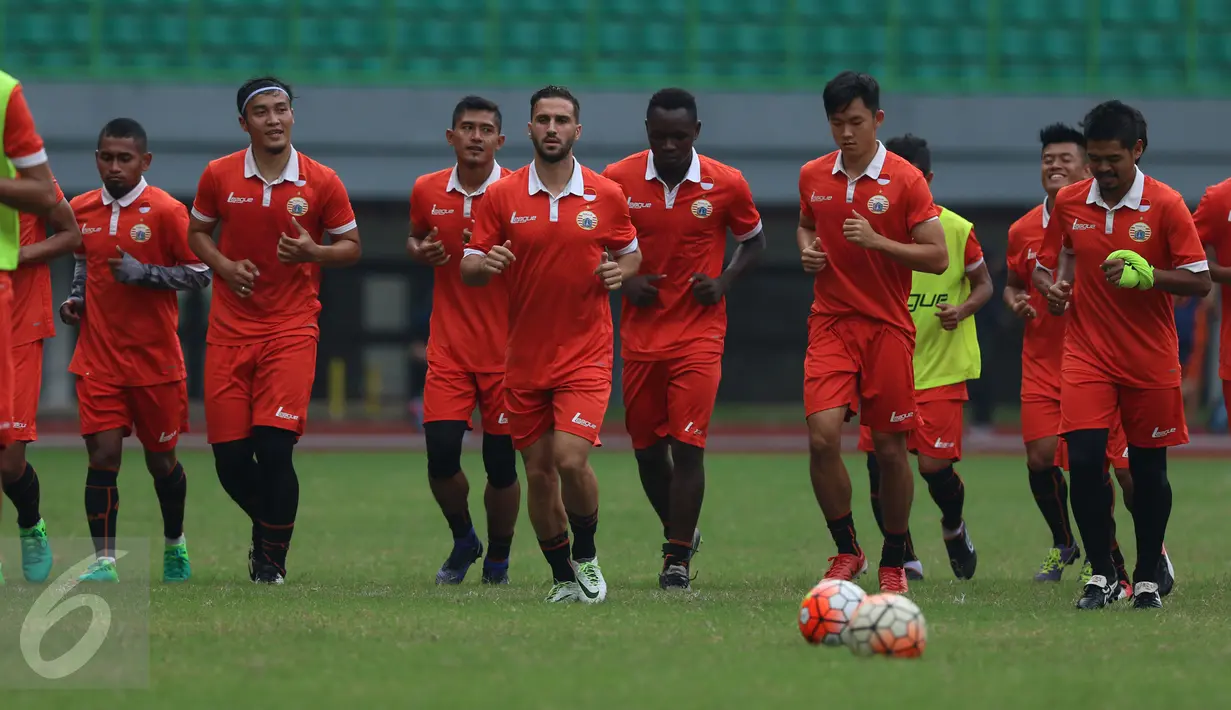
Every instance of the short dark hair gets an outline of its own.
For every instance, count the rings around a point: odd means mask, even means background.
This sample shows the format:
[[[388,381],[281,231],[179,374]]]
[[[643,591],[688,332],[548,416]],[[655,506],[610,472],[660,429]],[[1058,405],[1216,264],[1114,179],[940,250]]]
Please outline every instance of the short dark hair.
[[[903,136],[890,139],[883,144],[887,150],[905,159],[926,175],[931,172],[931,160],[930,149],[926,140],[912,134],[908,133]]]
[[[293,103],[294,97],[290,84],[270,75],[251,79],[246,82],[238,89],[236,97],[236,107],[241,117],[245,115],[246,106],[254,92],[263,89],[276,88],[286,93],[288,100]]]
[[[1145,142],[1146,122],[1140,111],[1116,99],[1096,105],[1085,117],[1082,126],[1086,141],[1118,141],[1123,148],[1131,149],[1139,139]]]
[[[696,121],[698,116],[696,100],[693,94],[681,88],[664,88],[655,93],[650,99],[647,107],[646,118],[648,119],[655,108],[667,111],[685,109],[691,121]]]
[[[1042,150],[1052,145],[1070,143],[1076,144],[1080,148],[1085,148],[1086,140],[1084,134],[1068,124],[1058,122],[1049,125],[1040,130],[1039,136]]]
[[[139,153],[147,153],[148,142],[147,133],[140,123],[133,119],[127,118],[115,118],[106,123],[100,132],[97,145],[101,146],[101,141],[105,138],[132,139]]]
[[[573,106],[575,120],[580,121],[580,104],[577,98],[566,87],[554,85],[549,85],[540,89],[532,94],[530,102],[532,116],[538,102],[544,99],[553,98],[560,98],[569,100]]]
[[[823,91],[823,102],[827,117],[843,111],[856,99],[862,99],[866,107],[874,113],[880,109],[880,88],[878,82],[870,74],[844,71],[828,82]]]
[[[461,99],[455,107],[452,116],[452,126],[456,127],[463,115],[469,111],[490,112],[494,114],[496,125],[499,130],[502,126],[502,115],[498,105],[494,101],[475,95],[468,95]]]

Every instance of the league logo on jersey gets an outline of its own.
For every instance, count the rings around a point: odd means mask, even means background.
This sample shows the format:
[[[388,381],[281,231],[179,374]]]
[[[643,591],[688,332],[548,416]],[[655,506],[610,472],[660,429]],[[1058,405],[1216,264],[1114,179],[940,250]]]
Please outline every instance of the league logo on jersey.
[[[1129,227],[1129,237],[1134,241],[1140,243],[1148,241],[1152,234],[1152,230],[1148,224],[1144,222],[1138,222]]]
[[[588,210],[584,210],[577,215],[576,221],[578,226],[583,229],[588,231],[596,228],[598,224],[598,220],[596,214]]]
[[[301,217],[307,214],[309,207],[309,202],[300,196],[296,196],[287,201],[287,210],[293,217]]]
[[[136,242],[143,243],[149,240],[152,235],[152,230],[146,225],[142,223],[138,223],[130,229],[130,237]]]
[[[890,206],[889,199],[882,194],[878,194],[873,196],[868,200],[867,207],[872,214],[883,214],[887,212]]]
[[[712,203],[704,199],[698,199],[691,204],[691,212],[695,217],[704,219],[710,217],[714,212]]]

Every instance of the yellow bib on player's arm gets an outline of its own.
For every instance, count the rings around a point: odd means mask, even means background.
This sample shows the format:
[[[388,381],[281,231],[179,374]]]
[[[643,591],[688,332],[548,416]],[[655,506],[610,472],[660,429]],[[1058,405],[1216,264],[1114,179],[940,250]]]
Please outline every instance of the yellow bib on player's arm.
[[[17,268],[20,245],[20,215],[16,210],[6,205],[0,204],[0,270],[11,271]],[[18,84],[16,79],[0,70],[0,136],[3,136],[9,98]],[[18,173],[0,146],[0,178],[14,178]]]
[[[966,276],[965,254],[966,244],[973,227],[972,223],[942,207],[939,219],[944,230],[949,256],[949,268],[941,275],[914,272],[909,304],[916,330],[914,361],[916,390],[930,389],[978,378],[981,372],[981,356],[973,317],[963,319],[955,331],[945,331],[937,317],[937,305],[945,303],[960,305],[970,296],[971,286]]]

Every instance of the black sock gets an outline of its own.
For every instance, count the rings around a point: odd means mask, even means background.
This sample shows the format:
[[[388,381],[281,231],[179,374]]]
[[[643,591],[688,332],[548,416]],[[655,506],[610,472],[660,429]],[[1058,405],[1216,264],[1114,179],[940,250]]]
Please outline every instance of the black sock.
[[[598,522],[598,513],[597,508],[592,515],[581,516],[568,513],[568,519],[573,535],[572,555],[574,560],[581,562],[592,560],[596,557],[596,549],[595,538]]]
[[[1167,475],[1167,448],[1141,448],[1129,446],[1130,469],[1133,480],[1134,497],[1133,516],[1137,545],[1137,559],[1132,582],[1158,582],[1157,575],[1165,533],[1172,507],[1172,491]]]
[[[1126,562],[1123,554],[1119,547],[1118,542],[1113,540],[1111,553],[1113,564],[1116,569],[1118,579],[1129,581],[1131,583],[1132,579],[1128,574],[1126,567]]]
[[[154,479],[154,486],[158,499],[164,523],[164,537],[168,540],[179,539],[183,534],[183,528],[187,485],[185,473],[182,464],[178,463],[167,476]]]
[[[266,561],[274,566],[281,575],[286,576],[286,560],[293,535],[299,500],[299,483],[292,459],[295,436],[294,432],[268,427],[254,427],[253,434],[254,449],[261,473],[261,550]]]
[[[1074,544],[1068,501],[1069,496],[1068,487],[1061,469],[1055,465],[1050,468],[1042,471],[1029,470],[1029,484],[1037,505],[1045,520],[1053,536],[1053,548],[1072,548]]]
[[[469,537],[473,531],[473,524],[468,509],[458,513],[444,515],[451,531],[453,538],[457,540]]]
[[[856,539],[856,533],[852,513],[848,512],[847,514],[837,519],[827,521],[827,526],[840,554],[848,554],[857,555],[862,554]]]
[[[1092,567],[1093,574],[1103,576],[1111,582],[1117,577],[1111,554],[1111,536],[1113,497],[1112,483],[1106,468],[1105,452],[1108,430],[1075,430],[1067,434],[1070,468],[1070,482],[1072,511],[1086,549],[1086,556]]]
[[[506,563],[510,555],[513,536],[502,537],[491,535],[488,540],[488,549],[486,557],[486,562],[497,563]]]
[[[873,453],[867,453],[867,460],[871,499],[871,505],[875,520],[882,536],[885,536],[885,529],[883,521],[883,515],[880,500],[880,470],[878,461]],[[913,540],[908,529],[906,536],[904,552],[904,561],[918,561],[913,545]]]
[[[568,533],[566,532],[548,540],[539,540],[540,547],[552,570],[554,582],[568,582],[576,580],[575,571],[570,560],[569,540]]]
[[[961,528],[964,503],[964,483],[951,464],[940,471],[921,474],[927,484],[930,495],[942,514],[942,526],[948,531],[955,531]]]
[[[262,528],[260,524],[261,508],[261,470],[255,459],[251,438],[212,445],[213,449],[217,476],[222,487],[252,521],[251,526],[252,549],[259,555],[262,549]]]
[[[88,468],[85,492],[85,507],[89,529],[94,542],[96,553],[99,557],[115,557],[115,542],[119,501],[117,482],[118,472],[100,469]]]
[[[906,533],[893,533],[887,532],[882,549],[882,556],[880,562],[880,567],[902,567],[905,561]]]
[[[665,548],[665,555],[671,564],[680,565],[688,567],[693,549],[691,541],[684,541],[669,539]]]
[[[22,476],[15,481],[4,486],[4,492],[13,504],[17,512],[17,525],[21,528],[26,529],[34,527],[41,519],[40,510],[40,484],[38,476],[32,466],[27,462]]]

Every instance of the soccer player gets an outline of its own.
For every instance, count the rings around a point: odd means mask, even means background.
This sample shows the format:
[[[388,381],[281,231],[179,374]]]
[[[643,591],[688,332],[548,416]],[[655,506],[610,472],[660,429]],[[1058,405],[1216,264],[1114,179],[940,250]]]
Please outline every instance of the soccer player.
[[[643,254],[641,272],[624,283],[620,326],[623,364],[623,394],[627,429],[631,438],[643,488],[662,523],[666,539],[659,582],[663,589],[689,589],[689,562],[701,539],[697,528],[705,487],[703,460],[706,437],[719,386],[726,325],[725,296],[736,279],[756,261],[765,247],[761,219],[744,176],[736,169],[697,153],[693,146],[700,133],[695,97],[683,89],[669,88],[652,95],[647,109],[646,128],[650,148],[607,167],[603,174],[622,187]],[[728,267],[723,268],[728,229],[738,242]]]
[[[188,407],[185,366],[178,335],[178,291],[201,290],[209,285],[212,275],[187,246],[188,214],[182,203],[144,180],[152,159],[145,130],[133,119],[119,118],[108,122],[100,132],[95,157],[103,187],[72,199],[71,205],[84,235],[69,299],[59,308],[63,322],[81,328],[69,371],[76,375],[80,425],[89,459],[85,491],[86,516],[98,558],[80,578],[84,581],[118,581],[115,550],[119,499],[117,483],[124,439],[135,431],[144,449],[145,462],[153,480],[164,523],[164,582],[173,583],[189,580],[191,568],[184,532],[187,477],[175,451],[180,433],[187,431]]]
[[[205,382],[207,433],[222,486],[252,520],[252,546],[249,553],[249,577],[256,583],[282,585],[298,507],[299,488],[292,450],[304,431],[316,368],[321,267],[352,266],[361,256],[359,232],[347,192],[336,172],[296,150],[290,141],[294,120],[291,86],[274,77],[262,77],[245,82],[236,95],[239,126],[249,135],[250,147],[209,163],[201,178],[191,213],[188,239],[193,251],[227,286],[214,289],[206,345]]]
[[[880,495],[885,533],[878,577],[883,592],[905,593],[909,587],[903,565],[914,483],[907,450],[908,433],[917,426],[913,361],[915,330],[908,305],[913,270],[942,275],[949,267],[949,249],[925,176],[907,160],[888,152],[875,136],[884,119],[878,82],[870,75],[844,72],[829,82],[823,92],[824,107],[838,151],[804,164],[799,178],[800,214],[797,239],[804,271],[815,274],[814,298],[809,319],[809,344],[805,365],[804,400],[809,431],[810,474],[814,492],[838,550],[824,578],[853,580],[867,570],[867,560],[858,543],[852,515],[850,479],[841,457],[841,427],[857,411],[870,430],[881,475]]]
[[[959,579],[973,578],[978,558],[963,517],[965,488],[953,465],[961,458],[964,402],[968,399],[966,381],[980,377],[981,357],[973,316],[992,297],[992,284],[979,241],[970,222],[950,210],[938,206],[949,258],[947,271],[939,275],[917,272],[913,273],[909,306],[916,332],[914,358],[915,397],[919,412],[916,428],[910,433],[909,450],[916,454],[919,471],[942,515],[942,535],[954,575]],[[924,139],[908,134],[885,142],[886,150],[907,160],[923,174],[929,186],[932,180],[930,149]],[[879,499],[880,473],[869,427],[860,426],[859,450],[866,453],[873,512],[879,526],[884,532],[883,517]],[[908,578],[923,579],[923,571],[908,530],[906,537],[905,568]]]
[[[504,391],[504,355],[508,322],[508,296],[502,278],[488,288],[464,293],[459,264],[476,210],[489,186],[510,172],[496,163],[496,153],[504,143],[501,112],[495,103],[477,96],[466,96],[455,106],[446,139],[456,154],[455,166],[417,178],[411,194],[408,251],[413,259],[435,267],[424,399],[424,426],[430,488],[453,534],[453,550],[436,575],[437,584],[460,584],[471,566],[485,551],[473,527],[468,506],[469,483],[461,467],[462,444],[477,405],[483,428],[482,454],[488,481],[484,494],[488,526],[488,553],[483,565],[482,582],[490,584],[508,583],[508,561],[520,503],[515,454],[509,433]]]
[[[1208,188],[1203,195],[1194,214],[1194,219],[1207,254],[1211,279],[1221,286],[1220,358],[1218,375],[1223,382],[1224,405],[1231,415],[1231,285],[1231,239],[1231,178]]]
[[[553,574],[553,585],[546,601],[596,603],[605,600],[607,587],[597,560],[598,484],[588,460],[590,448],[597,444],[610,393],[613,362],[613,333],[608,292],[636,273],[641,257],[625,198],[618,185],[579,164],[572,151],[581,133],[579,101],[564,87],[548,86],[532,94],[528,131],[536,152],[533,162],[490,186],[477,212],[473,236],[461,262],[462,281],[471,286],[485,286],[501,273],[508,289],[509,313],[505,367],[506,407],[514,447],[522,453],[528,487],[527,500],[531,522]],[[569,533],[570,525],[575,538],[570,555]]]
[[[50,284],[42,301],[29,301],[31,284],[38,281],[36,269],[15,270],[72,250],[77,244],[66,234],[77,229],[70,213],[66,221],[64,199],[53,179],[45,150],[18,80],[0,70],[0,134],[4,149],[0,161],[0,483],[17,510],[22,550],[23,576],[32,583],[46,581],[53,559],[39,510],[40,488],[37,475],[25,460],[25,441],[35,434],[27,428],[14,427],[14,422],[33,425],[33,417],[29,413],[32,384],[36,410],[39,377],[32,377],[32,351],[37,349],[41,369],[41,331],[51,327]],[[40,219],[49,218],[60,238],[43,247],[24,248],[34,233],[46,228]],[[32,313],[41,304],[42,316]],[[19,366],[22,370],[20,378],[13,374]]]
[[[1119,413],[1128,442],[1128,456],[1134,491],[1133,515],[1139,555],[1134,572],[1133,605],[1137,608],[1158,608],[1162,605],[1158,582],[1164,536],[1173,497],[1167,477],[1166,448],[1188,442],[1180,384],[1177,337],[1170,295],[1205,296],[1211,287],[1207,262],[1193,220],[1179,193],[1145,174],[1135,165],[1143,150],[1140,112],[1116,100],[1092,108],[1082,124],[1093,177],[1058,191],[1035,273],[1035,285],[1048,288],[1048,306],[1053,314],[1068,314],[1061,379],[1061,430],[1067,442],[1071,474],[1073,512],[1094,571],[1076,605],[1083,609],[1100,609],[1122,597],[1110,548],[1113,492],[1104,464],[1110,420]],[[1054,276],[1045,270],[1055,263]]]

